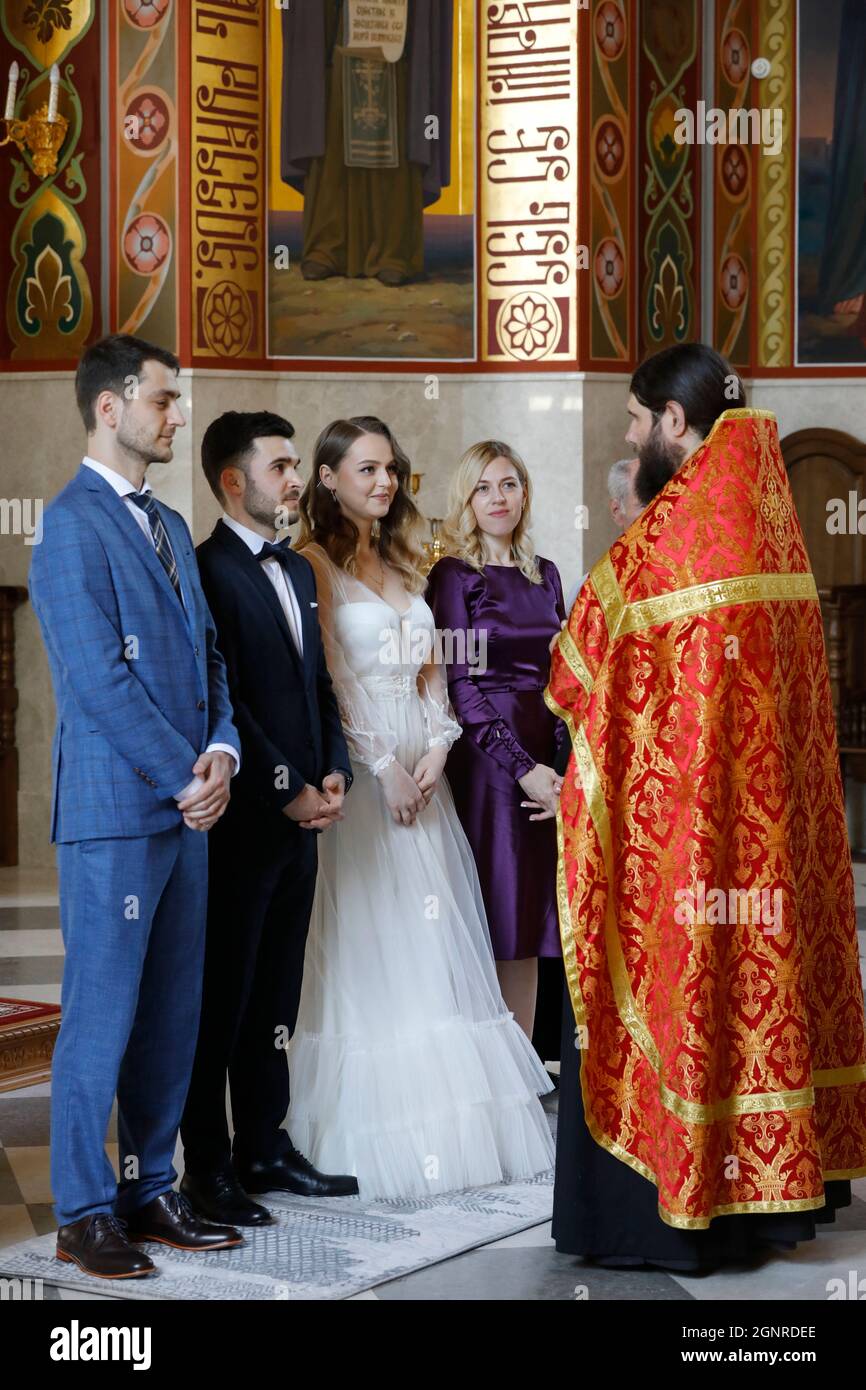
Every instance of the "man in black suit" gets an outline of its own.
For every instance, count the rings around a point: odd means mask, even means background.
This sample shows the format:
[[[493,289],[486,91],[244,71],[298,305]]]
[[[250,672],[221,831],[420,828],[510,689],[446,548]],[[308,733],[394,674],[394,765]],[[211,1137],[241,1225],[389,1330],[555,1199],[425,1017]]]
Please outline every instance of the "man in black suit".
[[[208,427],[202,443],[203,470],[224,511],[211,536],[196,549],[203,587],[216,625],[218,649],[223,653],[242,757],[229,810],[211,831],[206,955],[201,1022],[191,1084],[181,1127],[186,1170],[181,1189],[201,1216],[238,1225],[267,1224],[273,1218],[248,1195],[277,1190],[316,1196],[351,1195],[358,1191],[354,1177],[321,1175],[293,1146],[282,1125],[289,1105],[289,1077],[285,1046],[295,1027],[317,867],[317,832],[327,832],[342,815],[343,797],[351,782],[350,762],[321,643],[313,568],[284,541],[275,545],[276,531],[296,521],[301,486],[292,424],[275,414],[226,412]],[[225,1099],[227,1072],[235,1137],[230,1148]]]

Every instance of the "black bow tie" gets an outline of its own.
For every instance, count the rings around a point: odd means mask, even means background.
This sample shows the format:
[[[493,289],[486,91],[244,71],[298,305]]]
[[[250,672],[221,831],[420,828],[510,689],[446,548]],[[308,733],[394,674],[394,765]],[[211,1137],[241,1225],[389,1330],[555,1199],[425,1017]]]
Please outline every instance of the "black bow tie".
[[[265,542],[259,552],[257,558],[261,562],[274,557],[282,566],[287,567],[289,563],[288,557],[291,546],[288,538],[280,542],[271,543]]]

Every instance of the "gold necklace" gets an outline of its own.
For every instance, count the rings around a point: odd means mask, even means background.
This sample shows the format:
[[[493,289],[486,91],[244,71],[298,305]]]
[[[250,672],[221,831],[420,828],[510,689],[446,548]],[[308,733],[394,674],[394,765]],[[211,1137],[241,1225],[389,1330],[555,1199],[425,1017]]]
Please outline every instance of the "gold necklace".
[[[378,583],[371,578],[371,586],[383,596],[384,592],[384,585],[386,581],[385,576],[385,568],[381,556],[377,548],[376,555],[379,563],[380,577]],[[365,576],[368,571],[364,570]]]

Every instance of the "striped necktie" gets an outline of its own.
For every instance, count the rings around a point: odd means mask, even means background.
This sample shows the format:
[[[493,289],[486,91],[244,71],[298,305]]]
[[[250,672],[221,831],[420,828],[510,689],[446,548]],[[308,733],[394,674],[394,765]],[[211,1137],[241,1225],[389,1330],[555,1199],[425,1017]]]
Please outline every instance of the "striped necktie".
[[[147,515],[157,555],[178,597],[182,601],[180,584],[177,566],[168,536],[154,500],[152,493],[133,493],[127,494],[127,499],[143,510]]]

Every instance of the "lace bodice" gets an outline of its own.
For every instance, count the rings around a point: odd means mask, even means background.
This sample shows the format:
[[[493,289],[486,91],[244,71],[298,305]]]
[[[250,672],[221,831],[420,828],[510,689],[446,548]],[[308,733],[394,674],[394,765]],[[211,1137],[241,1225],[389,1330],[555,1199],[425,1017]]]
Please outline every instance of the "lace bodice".
[[[344,731],[353,758],[367,766],[375,776],[394,761],[397,738],[393,701],[418,701],[425,727],[427,748],[439,745],[449,747],[462,733],[448,701],[445,672],[436,659],[434,615],[421,596],[413,595],[403,613],[395,609],[361,581],[337,568],[319,545],[311,544],[302,551],[316,571],[320,623],[328,667],[338,700]]]

